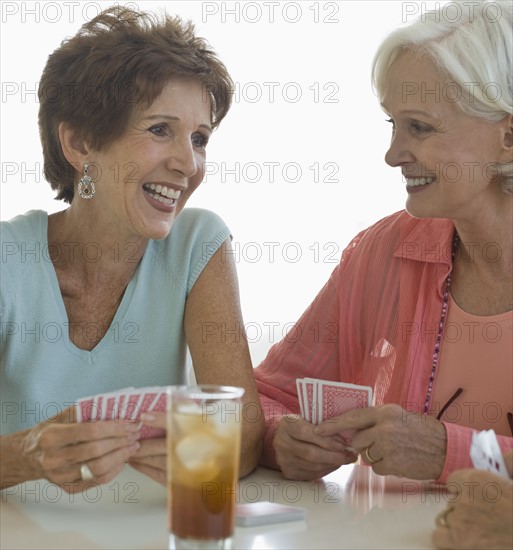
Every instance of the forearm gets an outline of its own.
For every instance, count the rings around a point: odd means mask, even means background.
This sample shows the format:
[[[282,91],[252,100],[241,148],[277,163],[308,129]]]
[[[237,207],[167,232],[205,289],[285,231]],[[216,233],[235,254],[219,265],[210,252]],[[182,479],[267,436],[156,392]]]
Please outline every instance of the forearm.
[[[37,479],[38,477],[30,466],[25,458],[23,453],[25,432],[17,432],[17,433],[6,435],[0,437],[0,490],[19,484],[32,479]]]
[[[244,477],[251,473],[255,469],[258,464],[262,449],[262,443],[263,423],[259,427],[253,422],[248,426],[243,427],[242,443],[241,448],[240,477]]]

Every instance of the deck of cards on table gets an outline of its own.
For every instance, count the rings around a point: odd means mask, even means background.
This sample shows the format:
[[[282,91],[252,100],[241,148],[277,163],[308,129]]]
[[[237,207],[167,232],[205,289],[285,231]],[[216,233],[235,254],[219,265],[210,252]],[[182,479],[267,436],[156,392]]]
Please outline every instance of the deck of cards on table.
[[[301,415],[306,420],[314,424],[318,424],[356,408],[365,408],[370,406],[372,401],[372,391],[371,387],[311,378],[296,379],[296,383]],[[349,442],[356,431],[355,429],[342,430],[339,435]]]
[[[87,422],[103,420],[114,420],[139,421],[141,413],[154,411],[159,412],[166,412],[167,402],[167,388],[162,386],[137,388],[128,387],[113,392],[105,393],[79,399],[75,405],[76,417],[77,422]],[[150,427],[142,425],[140,439],[156,438],[165,436],[165,430]]]

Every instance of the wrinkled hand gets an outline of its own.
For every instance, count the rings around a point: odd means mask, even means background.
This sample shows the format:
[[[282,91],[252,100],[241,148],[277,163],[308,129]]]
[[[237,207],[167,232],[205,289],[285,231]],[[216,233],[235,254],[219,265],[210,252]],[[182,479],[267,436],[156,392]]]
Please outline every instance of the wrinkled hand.
[[[348,428],[358,429],[352,440],[351,445],[354,450],[362,454],[364,461],[372,466],[375,473],[383,475],[393,475],[415,479],[437,479],[442,472],[445,461],[446,447],[446,431],[442,423],[429,416],[408,412],[398,405],[388,404],[383,406],[352,410],[326,421],[314,429],[319,436],[332,436]]]
[[[164,486],[167,484],[167,452],[166,437],[147,439],[141,441],[139,450],[130,458],[129,462],[130,466],[153,479]],[[154,411],[150,413],[143,413],[140,420],[146,425],[157,428],[166,429],[166,413],[156,412]]]
[[[287,415],[279,420],[273,442],[276,460],[281,469],[283,475],[286,479],[301,480],[311,480],[320,478],[337,469],[342,465],[354,462],[358,458],[355,454],[349,451],[343,441],[337,435],[323,436],[314,433],[315,426],[297,415]]]
[[[437,548],[450,549],[481,549],[485,548],[504,549],[513,549],[513,481],[488,472],[476,470],[461,470],[451,475],[448,479],[448,488],[455,493],[453,501],[444,512],[437,517],[437,529],[433,533],[433,541]]]
[[[108,483],[121,471],[131,455],[136,452],[139,446],[138,439],[139,430],[137,424],[118,421],[103,421],[83,423],[75,423],[72,409],[67,409],[56,417],[39,424],[30,429],[20,433],[19,448],[21,452],[19,468],[29,469],[24,477],[28,479],[45,478],[71,493],[83,491],[93,483],[101,484]],[[81,467],[83,463],[87,465],[94,476],[93,480],[83,481],[81,477]]]

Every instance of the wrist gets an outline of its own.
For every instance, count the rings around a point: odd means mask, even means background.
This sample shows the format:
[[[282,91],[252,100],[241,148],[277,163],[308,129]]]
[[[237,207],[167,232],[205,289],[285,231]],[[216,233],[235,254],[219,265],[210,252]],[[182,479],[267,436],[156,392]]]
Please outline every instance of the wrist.
[[[436,480],[441,477],[445,467],[447,452],[447,431],[444,424],[440,421],[434,419],[435,431],[433,439],[433,448],[434,454],[432,463],[433,467],[432,478]]]
[[[25,446],[24,442],[29,430],[6,435],[0,437],[0,491],[26,481],[39,478],[32,469],[24,451]]]

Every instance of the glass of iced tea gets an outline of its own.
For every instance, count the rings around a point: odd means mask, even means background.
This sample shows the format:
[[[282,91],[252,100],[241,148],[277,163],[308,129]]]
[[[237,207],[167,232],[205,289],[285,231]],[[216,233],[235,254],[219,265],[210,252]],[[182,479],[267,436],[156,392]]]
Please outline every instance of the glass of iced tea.
[[[193,386],[177,386],[169,388],[167,433],[169,541],[169,549],[231,548],[235,514],[236,485],[239,471],[242,417],[241,399],[245,389],[235,387],[208,385]]]

